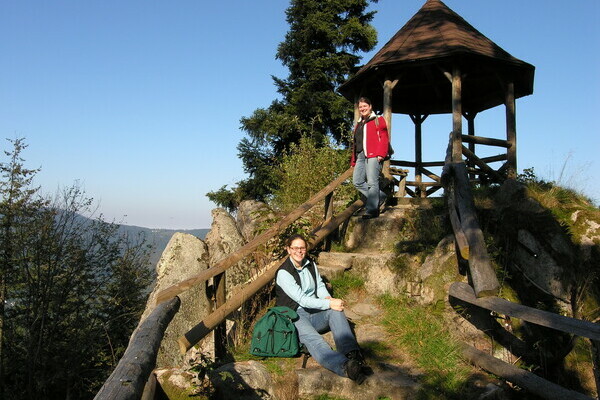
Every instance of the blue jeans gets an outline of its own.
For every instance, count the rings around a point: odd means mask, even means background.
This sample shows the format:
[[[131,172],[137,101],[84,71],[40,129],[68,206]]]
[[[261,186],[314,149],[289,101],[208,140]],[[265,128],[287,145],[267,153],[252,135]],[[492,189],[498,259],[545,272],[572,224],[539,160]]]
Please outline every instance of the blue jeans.
[[[331,371],[341,376],[346,377],[343,367],[344,363],[349,360],[345,355],[354,350],[359,350],[358,344],[351,330],[347,319],[344,313],[340,311],[328,310],[313,310],[310,312],[298,306],[297,312],[300,319],[294,322],[298,332],[300,342],[304,344],[313,358],[321,365]],[[328,330],[331,330],[335,343],[336,351],[332,350],[321,334]]]
[[[366,213],[373,215],[378,215],[379,205],[384,202],[386,195],[379,187],[379,178],[382,166],[382,163],[376,158],[366,158],[364,152],[360,152],[356,157],[355,167],[353,173],[353,184],[359,192],[365,196],[366,200]]]

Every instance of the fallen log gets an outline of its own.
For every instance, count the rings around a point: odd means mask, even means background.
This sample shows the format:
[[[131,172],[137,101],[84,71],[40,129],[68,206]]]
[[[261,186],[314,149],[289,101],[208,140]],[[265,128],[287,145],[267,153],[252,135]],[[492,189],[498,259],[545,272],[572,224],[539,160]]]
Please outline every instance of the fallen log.
[[[141,398],[146,383],[155,366],[157,355],[165,330],[179,309],[180,299],[176,297],[169,301],[159,304],[145,320],[140,323],[132,335],[125,353],[112,373],[94,398],[94,400],[136,400]]]

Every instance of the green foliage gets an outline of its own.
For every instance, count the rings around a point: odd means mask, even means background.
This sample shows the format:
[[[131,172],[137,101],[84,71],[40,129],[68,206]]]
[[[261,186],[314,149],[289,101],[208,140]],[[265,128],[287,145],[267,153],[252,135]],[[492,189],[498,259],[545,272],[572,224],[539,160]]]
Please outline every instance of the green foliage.
[[[26,147],[21,139],[13,142],[12,152],[5,152],[10,161],[2,164],[2,174],[0,207],[4,212],[0,217],[2,252],[0,259],[3,275],[3,304],[9,305],[1,309],[0,317],[3,323],[0,385],[4,391],[0,397],[8,399],[33,398],[90,398],[97,391],[122,355],[143,308],[150,278],[148,263],[150,253],[142,238],[132,238],[117,235],[118,226],[105,222],[100,218],[85,218],[81,215],[93,216],[93,202],[76,186],[63,190],[53,200],[41,198],[31,184],[36,171],[24,169],[20,153]]]
[[[273,203],[286,212],[294,209],[306,201],[346,170],[349,165],[349,156],[348,151],[337,149],[332,146],[318,147],[314,140],[308,137],[303,137],[298,144],[292,144],[284,156],[280,168],[280,187],[275,191]],[[349,200],[355,193],[351,185],[346,184],[336,191],[336,200]]]
[[[292,0],[286,12],[286,18],[290,28],[277,50],[276,57],[288,68],[289,74],[285,79],[273,77],[274,83],[281,98],[275,100],[266,108],[258,108],[250,116],[240,118],[241,128],[249,135],[238,144],[238,153],[250,178],[240,182],[231,192],[242,199],[267,200],[279,185],[277,167],[282,157],[292,144],[297,144],[304,135],[310,137],[316,147],[328,147],[330,140],[341,145],[350,130],[353,116],[352,104],[337,92],[338,87],[348,79],[361,59],[355,52],[372,50],[376,44],[376,31],[370,24],[375,12],[366,12],[367,6],[377,0],[340,0],[330,1],[308,0]],[[218,200],[224,198],[212,196]]]

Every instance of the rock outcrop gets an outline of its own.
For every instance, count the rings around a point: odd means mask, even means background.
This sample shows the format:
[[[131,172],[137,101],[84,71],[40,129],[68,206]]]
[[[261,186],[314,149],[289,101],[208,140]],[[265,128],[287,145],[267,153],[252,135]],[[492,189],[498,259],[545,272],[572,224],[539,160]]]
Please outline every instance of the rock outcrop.
[[[210,230],[206,236],[205,241],[208,248],[209,260],[209,264],[213,266],[223,259],[236,251],[246,243],[238,228],[235,220],[225,209],[217,208],[212,211],[213,222]],[[227,297],[229,298],[233,292],[233,288],[244,283],[249,279],[252,268],[251,262],[244,260],[231,267],[225,272]]]
[[[149,297],[146,308],[142,316],[142,320],[151,313],[154,308],[157,294],[161,291],[188,278],[198,274],[208,268],[208,249],[203,241],[192,235],[181,233],[175,233],[172,237],[164,251],[156,267],[157,277],[156,285]],[[203,315],[208,315],[209,305],[206,295],[205,285],[198,285],[179,295],[181,302],[180,309],[167,328],[160,347],[157,358],[157,367],[169,367],[181,365],[184,361],[184,357],[180,354],[177,339],[198,323]]]
[[[254,200],[245,200],[240,203],[237,210],[236,221],[239,231],[247,243],[250,241],[261,231],[266,230],[266,221],[275,220],[275,215],[265,203]]]

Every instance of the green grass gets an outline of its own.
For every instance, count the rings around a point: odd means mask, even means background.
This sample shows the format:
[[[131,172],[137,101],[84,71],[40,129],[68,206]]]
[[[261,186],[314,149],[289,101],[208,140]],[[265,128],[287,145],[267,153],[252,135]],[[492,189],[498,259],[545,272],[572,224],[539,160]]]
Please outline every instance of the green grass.
[[[395,344],[411,354],[412,358],[424,372],[422,380],[423,389],[420,394],[420,398],[453,398],[463,393],[466,384],[471,374],[471,369],[462,361],[457,344],[447,330],[438,312],[431,308],[410,304],[406,300],[385,295],[379,298],[385,312],[383,324],[391,335]]]
[[[350,292],[355,290],[359,290],[363,288],[365,283],[363,278],[351,273],[345,273],[340,276],[331,280],[331,284],[333,288],[334,293],[332,295],[336,298],[346,298]]]

